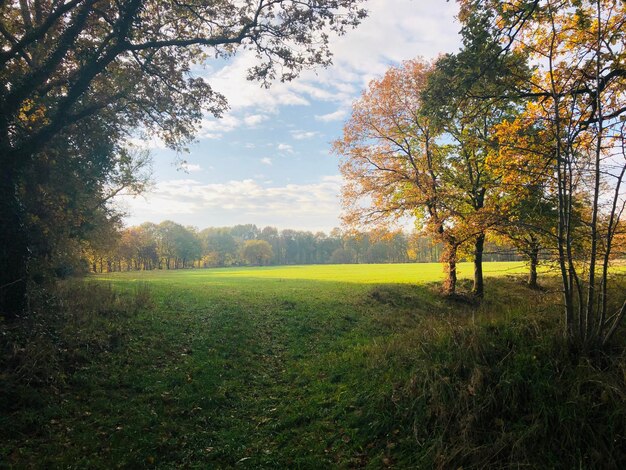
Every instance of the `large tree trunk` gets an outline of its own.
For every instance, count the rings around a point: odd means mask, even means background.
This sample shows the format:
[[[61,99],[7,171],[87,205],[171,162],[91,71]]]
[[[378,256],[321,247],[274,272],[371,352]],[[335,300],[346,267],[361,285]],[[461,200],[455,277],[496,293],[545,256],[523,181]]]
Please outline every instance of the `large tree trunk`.
[[[475,241],[474,260],[474,283],[472,291],[473,294],[478,297],[483,297],[484,293],[484,289],[483,268],[482,264],[483,262],[483,254],[484,248],[485,236],[486,235],[482,234],[477,237]]]

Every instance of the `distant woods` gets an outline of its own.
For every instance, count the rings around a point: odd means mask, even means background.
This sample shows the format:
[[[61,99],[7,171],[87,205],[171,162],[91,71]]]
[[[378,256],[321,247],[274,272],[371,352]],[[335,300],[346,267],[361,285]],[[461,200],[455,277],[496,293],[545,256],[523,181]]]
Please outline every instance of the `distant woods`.
[[[279,230],[273,227],[260,228],[252,224],[199,230],[168,221],[158,224],[148,223],[107,233],[84,244],[80,253],[82,269],[96,273],[138,270],[199,268],[241,266],[380,263],[438,262],[442,253],[442,245],[430,237],[416,233],[410,234],[398,231],[343,232],[336,228],[329,233],[291,230]],[[512,247],[488,243],[485,256],[486,261],[508,261],[521,259]]]

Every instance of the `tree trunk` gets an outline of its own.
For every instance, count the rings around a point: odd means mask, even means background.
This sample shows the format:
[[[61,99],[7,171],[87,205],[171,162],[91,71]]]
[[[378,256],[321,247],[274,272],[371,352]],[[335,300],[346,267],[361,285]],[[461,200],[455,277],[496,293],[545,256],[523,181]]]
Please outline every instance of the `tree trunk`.
[[[539,287],[537,280],[537,270],[538,264],[539,246],[533,246],[529,253],[529,261],[530,267],[528,279],[528,286],[533,289],[538,289]]]
[[[451,295],[456,292],[457,274],[456,268],[457,260],[457,245],[449,244],[444,248],[443,261],[446,263],[445,268],[446,277],[444,281],[443,288],[444,294]]]
[[[474,264],[474,283],[473,287],[472,292],[476,297],[484,297],[484,290],[483,267],[482,265],[483,261],[483,256],[485,236],[484,234],[480,234],[475,241]]]

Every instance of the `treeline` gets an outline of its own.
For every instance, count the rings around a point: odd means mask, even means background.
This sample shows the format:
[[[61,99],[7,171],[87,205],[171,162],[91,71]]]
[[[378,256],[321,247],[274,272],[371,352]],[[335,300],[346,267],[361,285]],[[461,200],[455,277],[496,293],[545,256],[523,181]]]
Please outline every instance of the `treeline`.
[[[212,227],[199,230],[193,227],[186,227],[171,221],[165,221],[159,224],[149,223],[103,234],[85,245],[82,253],[84,269],[95,273],[137,270],[199,268],[236,266],[379,263],[438,262],[442,253],[442,245],[431,238],[417,233],[408,234],[401,231],[346,232],[334,228],[330,233],[293,230],[289,229],[281,230],[269,226],[261,229],[252,224],[218,228]],[[487,261],[505,261],[519,259],[518,255],[510,248],[489,244]]]

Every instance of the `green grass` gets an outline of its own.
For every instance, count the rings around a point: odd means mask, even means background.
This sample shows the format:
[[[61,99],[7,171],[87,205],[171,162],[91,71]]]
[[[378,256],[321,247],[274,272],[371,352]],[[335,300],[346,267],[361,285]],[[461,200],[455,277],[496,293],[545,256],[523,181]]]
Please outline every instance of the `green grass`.
[[[263,280],[271,279],[284,281],[293,280],[326,281],[335,283],[344,282],[355,284],[421,284],[437,282],[443,279],[443,269],[440,263],[425,263],[419,264],[321,265],[296,266],[227,268],[199,270],[169,271],[146,271],[97,276],[99,279],[115,281],[140,281],[147,280],[192,286],[202,283],[210,283],[211,285],[244,281]],[[526,273],[525,263],[515,262],[496,263],[484,263],[485,276],[500,276]],[[473,275],[473,265],[469,263],[459,263],[458,272],[459,279],[470,279]]]
[[[554,334],[559,327],[558,293],[549,289],[541,292],[527,290],[517,275],[526,271],[520,263],[486,263],[487,295],[480,306],[444,299],[436,287],[443,274],[439,264],[312,266],[117,273],[66,286],[56,299],[46,300],[59,316],[48,324],[35,314],[27,329],[3,328],[15,340],[12,347],[3,349],[3,380],[7,385],[0,393],[0,466],[23,468],[180,468],[338,468],[367,467],[428,468],[545,466],[611,467],[625,462],[626,378],[623,356],[603,362],[573,362]],[[471,264],[460,265],[461,288],[470,288]]]

